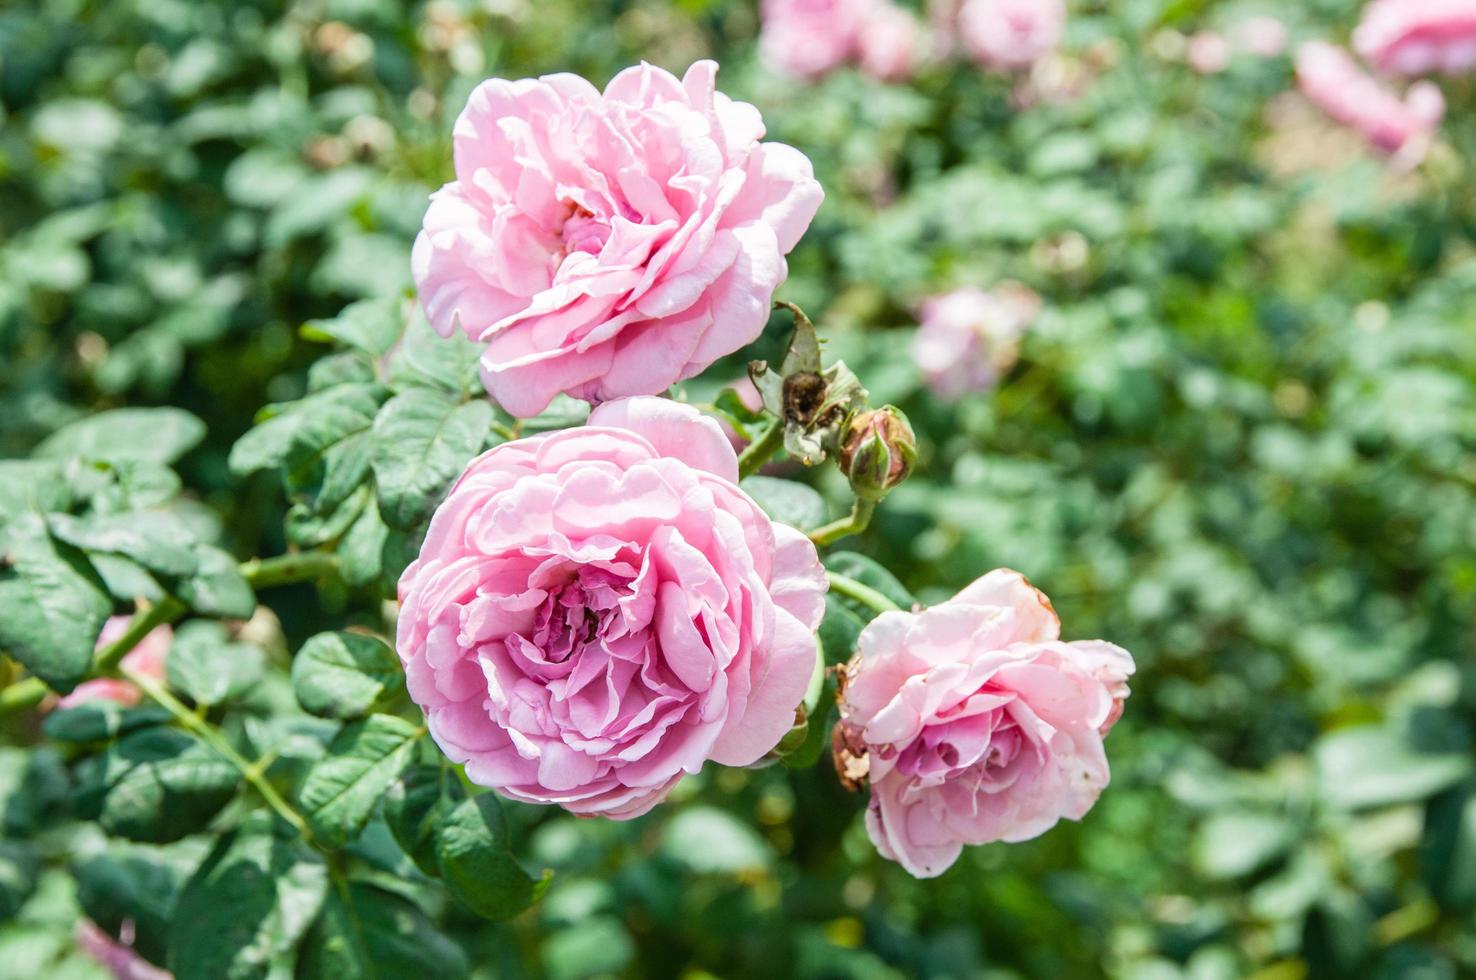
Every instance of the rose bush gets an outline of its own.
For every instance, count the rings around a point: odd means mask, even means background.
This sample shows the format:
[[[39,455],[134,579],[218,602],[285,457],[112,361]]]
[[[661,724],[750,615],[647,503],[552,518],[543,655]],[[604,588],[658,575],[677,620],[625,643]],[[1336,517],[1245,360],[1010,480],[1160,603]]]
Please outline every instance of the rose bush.
[[[445,337],[458,330],[484,346],[481,373],[489,391],[512,415],[535,416],[560,392],[595,402],[626,396],[657,394],[755,339],[767,321],[773,292],[788,274],[784,257],[804,233],[824,196],[804,155],[783,144],[760,142],[765,130],[757,109],[714,90],[715,62],[696,62],[681,79],[645,63],[620,73],[601,92],[574,74],[485,82],[473,92],[455,127],[456,180],[435,193],[412,257],[415,277],[429,322]]]
[[[434,516],[419,558],[403,574],[397,643],[411,695],[422,707],[438,744],[473,780],[520,800],[623,819],[644,814],[707,760],[739,767],[757,762],[791,729],[817,664],[815,638],[827,584],[814,547],[800,531],[772,521],[737,485],[737,458],[718,424],[689,407],[651,397],[602,404],[585,427],[503,444],[472,462]]]

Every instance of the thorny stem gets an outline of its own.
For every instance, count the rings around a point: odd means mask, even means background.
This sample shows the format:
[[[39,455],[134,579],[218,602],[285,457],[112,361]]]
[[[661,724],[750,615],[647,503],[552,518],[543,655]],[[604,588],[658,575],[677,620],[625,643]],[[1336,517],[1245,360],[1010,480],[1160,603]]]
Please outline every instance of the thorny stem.
[[[845,537],[865,531],[869,524],[876,508],[876,502],[856,498],[851,513],[846,517],[823,526],[810,533],[809,537],[818,546],[827,546]]]
[[[830,588],[833,592],[859,602],[878,612],[903,611],[897,604],[883,594],[856,580],[832,571],[827,571]]]
[[[784,423],[782,419],[775,419],[762,434],[745,448],[738,458],[740,480],[756,474],[773,456],[784,443]]]

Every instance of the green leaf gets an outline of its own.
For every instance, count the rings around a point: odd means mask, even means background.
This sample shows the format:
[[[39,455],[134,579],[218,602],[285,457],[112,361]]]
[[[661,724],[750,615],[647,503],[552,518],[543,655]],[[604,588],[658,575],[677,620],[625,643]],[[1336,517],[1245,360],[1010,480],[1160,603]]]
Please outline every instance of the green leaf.
[[[827,664],[832,665],[848,662],[855,653],[857,641],[868,620],[876,614],[870,609],[865,620],[837,595],[827,594],[825,602],[825,614],[820,627],[819,636],[825,655]]]
[[[175,588],[178,597],[198,614],[239,619],[249,619],[255,611],[257,603],[255,594],[232,555],[212,545],[196,545],[197,570],[193,575],[178,582]]]
[[[199,705],[215,705],[239,698],[253,687],[263,676],[265,664],[262,651],[255,646],[230,642],[223,626],[214,622],[195,620],[177,628],[166,662],[166,678],[169,686],[186,695]]]
[[[139,599],[145,599],[152,604],[164,599],[165,593],[157,578],[146,569],[132,560],[116,555],[100,553],[88,555],[89,562],[103,582],[108,592],[116,599],[125,603],[135,603]]]
[[[328,874],[321,858],[300,843],[275,834],[260,820],[253,820],[239,830],[223,837],[186,885],[179,898],[178,908],[189,912],[175,916],[169,944],[169,967],[177,977],[246,980],[290,973],[291,951],[316,918],[328,893]]]
[[[1284,817],[1271,813],[1242,810],[1213,814],[1202,825],[1193,841],[1190,856],[1195,867],[1210,879],[1231,879],[1245,876],[1260,870],[1285,855],[1294,841],[1293,828]]]
[[[32,844],[20,841],[0,840],[0,923],[6,922],[15,917],[35,889],[41,865],[40,856]]]
[[[441,875],[452,895],[479,916],[494,921],[502,921],[517,915],[538,900],[551,878],[546,874],[542,880],[534,880],[512,855],[501,808],[494,794],[486,793],[465,800],[446,813],[436,833],[436,856]]]
[[[374,421],[373,470],[376,478],[381,516],[390,527],[405,528],[419,524],[431,511],[452,482],[486,442],[494,416],[490,403],[482,399],[461,403],[451,396],[425,388],[413,388],[392,398]]]
[[[1472,769],[1472,759],[1467,751],[1425,752],[1412,745],[1407,734],[1385,726],[1365,726],[1336,731],[1323,736],[1314,746],[1313,754],[1323,797],[1332,806],[1350,810],[1426,799],[1460,782]]]
[[[384,567],[384,551],[391,532],[380,516],[377,499],[371,496],[364,509],[342,538],[338,547],[341,574],[346,584],[361,589],[378,581]]]
[[[202,829],[234,795],[241,778],[237,770],[210,747],[175,728],[155,727],[132,732],[111,745],[103,755],[90,760],[75,805],[83,819],[97,819],[105,831],[131,840],[156,843],[173,841]]]
[[[62,514],[48,515],[48,526],[55,537],[85,551],[108,553],[128,558],[153,571],[169,576],[189,576],[196,572],[198,563],[194,551],[196,538],[190,527],[173,514],[155,511],[79,517]]]
[[[42,746],[26,750],[0,746],[0,835],[26,837],[41,831],[51,823],[55,814],[64,806],[68,793],[70,780],[60,756],[52,747]]]
[[[46,737],[60,742],[83,743],[108,740],[138,729],[163,724],[171,717],[167,711],[155,705],[147,705],[131,708],[110,700],[100,699],[68,708],[58,708],[47,714],[42,724],[42,731]]]
[[[449,338],[440,337],[426,320],[417,303],[401,341],[389,356],[388,378],[392,386],[399,391],[420,387],[440,389],[461,398],[485,397],[480,379],[479,360],[482,346],[470,340],[458,331]]]
[[[189,413],[173,407],[154,408],[124,408],[98,413],[64,427],[51,435],[36,449],[35,456],[53,459],[86,458],[113,462],[139,460],[170,464],[199,444],[206,434],[205,424]]]
[[[163,506],[178,496],[182,486],[179,476],[167,465],[147,460],[124,460],[108,464],[111,481],[92,494],[90,503],[93,511],[99,514],[114,514],[145,510]]]
[[[679,811],[668,823],[661,839],[660,854],[693,873],[734,875],[765,871],[772,866],[774,859],[773,851],[756,831],[727,812],[711,806],[691,806]]]
[[[440,872],[436,854],[436,829],[447,813],[465,798],[464,789],[449,766],[412,766],[404,771],[390,787],[384,799],[384,816],[391,832],[403,851],[428,875],[438,876]]]
[[[299,792],[299,800],[316,839],[327,847],[342,847],[360,834],[387,789],[407,763],[422,730],[399,718],[387,715],[374,715],[344,728],[329,746],[327,755],[310,770]]]
[[[15,460],[0,461],[0,524],[28,512],[62,511],[70,507],[72,496],[59,464],[47,461]]]
[[[904,610],[910,609],[917,603],[916,599],[889,570],[872,559],[858,553],[841,551],[832,553],[824,557],[824,564],[830,570],[860,582],[885,596]],[[845,606],[860,617],[863,622],[868,622],[877,615],[876,610],[857,602],[842,597],[836,596]]]
[[[81,860],[73,868],[79,902],[88,917],[115,936],[126,922],[132,924],[135,949],[152,962],[165,962],[168,938],[179,894],[203,857],[203,849],[190,842],[164,848],[111,841],[106,850]]]
[[[365,882],[351,882],[330,892],[321,915],[303,941],[296,975],[302,980],[397,980],[404,977],[457,978],[466,976],[470,968],[460,947],[437,930],[422,911],[404,898]]]
[[[79,550],[51,538],[40,515],[25,515],[11,522],[3,539],[5,553],[0,576],[0,646],[54,689],[67,692],[85,676],[91,664],[95,642],[113,605],[102,582]]]
[[[362,717],[404,688],[404,672],[396,653],[379,638],[359,633],[343,632],[326,632],[312,637],[302,647],[292,665],[292,684],[295,697],[306,711],[324,717],[350,719]]]
[[[637,950],[634,942],[619,918],[612,915],[596,915],[553,934],[542,944],[541,953],[549,980],[580,980],[591,977],[620,975],[636,958]]]
[[[299,454],[298,467],[304,466],[303,454],[321,453],[342,439],[368,427],[387,393],[378,383],[351,383],[337,386],[297,401],[268,407],[258,418],[257,424],[236,442],[230,453],[229,464],[231,471],[238,476],[245,476],[262,469],[284,467],[294,450]]]
[[[372,496],[371,487],[363,485],[334,511],[324,514],[316,511],[307,503],[296,504],[289,510],[285,523],[285,529],[289,541],[302,548],[313,548],[340,539],[353,524],[364,510]]]
[[[1427,810],[1421,860],[1425,880],[1432,894],[1444,909],[1463,911],[1476,907],[1476,784],[1469,782],[1431,799]]]
[[[308,321],[301,330],[303,336],[312,340],[337,342],[364,352],[375,358],[385,356],[400,338],[405,328],[404,299],[400,297],[361,300],[348,305],[334,318]]]
[[[794,481],[761,476],[748,476],[740,485],[759,505],[771,519],[806,532],[829,522],[829,509],[820,494],[808,485]]]

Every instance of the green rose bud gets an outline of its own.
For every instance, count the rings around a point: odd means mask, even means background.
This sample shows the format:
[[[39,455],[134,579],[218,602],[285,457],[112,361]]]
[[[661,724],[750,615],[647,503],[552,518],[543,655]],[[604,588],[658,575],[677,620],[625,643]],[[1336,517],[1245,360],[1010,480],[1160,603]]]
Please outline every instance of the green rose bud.
[[[880,409],[861,413],[855,416],[848,427],[839,462],[857,498],[878,502],[910,475],[917,458],[915,435],[905,415],[891,405]]]

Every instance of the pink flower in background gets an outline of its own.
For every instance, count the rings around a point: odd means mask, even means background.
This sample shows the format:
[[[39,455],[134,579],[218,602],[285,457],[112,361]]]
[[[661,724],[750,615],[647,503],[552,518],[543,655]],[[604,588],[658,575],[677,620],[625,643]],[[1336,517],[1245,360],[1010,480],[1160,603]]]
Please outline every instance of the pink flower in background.
[[[161,625],[148,633],[121,661],[122,667],[134,672],[162,680],[165,674],[165,663],[173,638],[172,630],[166,625]],[[139,703],[143,694],[136,685],[125,679],[99,678],[81,683],[56,703],[58,708],[70,708],[93,701],[108,700],[130,707]],[[100,649],[113,643],[124,635],[131,621],[129,616],[114,616],[106,622],[97,639],[96,647]]]
[[[1248,18],[1237,25],[1231,33],[1236,47],[1254,56],[1264,58],[1273,58],[1282,55],[1286,49],[1288,38],[1288,30],[1282,21],[1272,16],[1262,15]]]
[[[83,919],[78,921],[74,930],[74,939],[76,946],[82,953],[102,967],[116,980],[173,980],[173,975],[168,971],[156,966],[138,954],[132,947],[134,928],[132,920],[125,920],[122,927],[123,936],[121,940],[114,938],[90,920]]]
[[[1433,73],[1466,74],[1476,68],[1476,0],[1372,0],[1365,8],[1362,20],[1353,37],[1354,47],[1361,56],[1382,70],[1407,75],[1423,75]]]
[[[400,580],[401,611],[397,639],[410,695],[422,707],[438,745],[476,781],[524,802],[559,804],[572,812],[623,819],[644,814],[707,760],[740,767],[761,759],[790,730],[816,665],[815,633],[823,613],[826,579],[813,545],[800,531],[772,522],[738,486],[737,457],[717,423],[687,406],[654,397],[602,404],[586,426],[502,444],[472,462],[434,516],[420,554]]]
[[[988,68],[1010,71],[1027,68],[1054,50],[1060,42],[1066,21],[1066,9],[1063,0],[965,0],[958,14],[958,30],[964,47],[976,61]]]
[[[682,79],[645,64],[622,72],[601,93],[578,76],[564,74],[514,81],[491,79],[474,90],[454,129],[456,179],[434,195],[411,259],[420,297],[430,323],[445,337],[458,329],[485,345],[481,374],[490,393],[514,416],[536,415],[561,391],[592,402],[660,392],[755,339],[768,321],[773,291],[788,275],[785,257],[808,227],[824,196],[806,156],[784,144],[759,142],[765,131],[757,109],[714,91],[715,62],[700,61]]]
[[[834,737],[837,766],[844,780],[871,784],[866,826],[878,850],[919,878],[937,877],[957,859],[963,846],[1035,838],[1064,818],[1081,819],[1110,781],[1103,740],[1121,713],[1135,665],[1127,651],[1103,641],[1060,642],[1058,619],[1047,599],[1016,572],[1001,568],[982,577],[946,603],[918,612],[886,612],[874,619],[860,635],[856,657],[845,667],[839,702],[841,720]]]
[[[1188,40],[1186,56],[1189,64],[1197,73],[1205,75],[1222,73],[1230,64],[1231,48],[1228,40],[1221,33],[1206,30],[1195,33]]]
[[[913,73],[925,49],[926,35],[918,19],[906,10],[892,3],[882,3],[862,21],[857,40],[859,64],[864,72],[883,81],[894,81],[907,78]]]
[[[1041,308],[1040,296],[1022,285],[1006,283],[989,292],[967,286],[928,300],[922,307],[920,325],[913,342],[912,355],[930,389],[940,398],[950,399],[992,387],[1017,359],[1020,339]]]
[[[1299,84],[1305,96],[1335,120],[1359,130],[1373,146],[1410,164],[1418,162],[1428,148],[1444,116],[1445,102],[1440,90],[1430,83],[1421,82],[1411,86],[1404,98],[1362,70],[1347,52],[1331,44],[1319,41],[1304,44],[1298,52],[1296,63]]]
[[[921,26],[912,14],[889,0],[764,0],[762,7],[762,28],[759,41],[761,58],[773,70],[800,78],[815,79],[850,62],[857,62],[866,73],[885,81],[896,81],[911,74],[923,54],[924,40]]]

